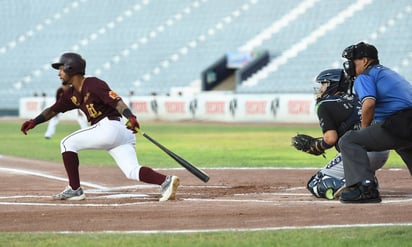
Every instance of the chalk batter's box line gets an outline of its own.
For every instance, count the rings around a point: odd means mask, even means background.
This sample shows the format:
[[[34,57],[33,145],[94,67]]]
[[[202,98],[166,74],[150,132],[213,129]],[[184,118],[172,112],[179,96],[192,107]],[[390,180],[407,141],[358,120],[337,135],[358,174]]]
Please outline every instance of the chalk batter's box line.
[[[46,203],[24,202],[0,202],[0,205],[17,205],[59,206],[93,206],[104,207],[108,205],[113,206],[119,206],[138,205],[148,203],[156,203],[154,202],[146,202],[124,203],[92,204],[94,203],[81,203],[77,204],[71,203]],[[153,188],[159,186],[147,185],[119,186],[120,187],[108,187],[88,182],[84,182],[81,184],[95,189],[93,190],[86,190],[86,194],[89,193],[110,192],[115,193],[116,191],[128,189],[134,189]],[[50,175],[40,172],[32,171],[21,169],[0,167],[0,171],[21,174],[37,176],[60,181],[68,181],[64,178]],[[217,199],[203,199],[189,198],[187,199],[180,199],[184,201],[191,201],[226,202],[238,202],[243,203],[247,202],[262,203],[269,203],[280,202],[277,200],[270,200],[242,199],[225,200]],[[323,200],[315,201],[297,201],[285,200],[284,203],[309,204],[333,204],[340,203],[337,201],[329,201]],[[407,199],[384,200],[381,202],[385,204],[394,203],[408,203],[412,201],[412,197]],[[232,188],[229,186],[215,186],[188,186],[186,187],[206,188],[210,187],[217,188]],[[302,196],[302,194],[292,193],[269,193],[275,195]],[[139,194],[139,198],[150,197],[148,194]],[[301,189],[301,187],[287,189],[290,191]],[[246,196],[250,194],[238,194],[236,196]],[[8,196],[0,196],[0,199],[6,199]],[[43,198],[47,196],[34,196],[32,197]],[[12,196],[8,199],[16,199],[16,196]],[[129,193],[124,197],[131,198]],[[114,199],[120,199],[114,195],[113,195]],[[257,193],[249,193],[255,195]],[[405,195],[410,197],[412,195]],[[28,197],[26,194],[24,197]],[[384,198],[387,195],[383,195]]]
[[[290,200],[280,201],[275,198],[272,200],[246,199],[212,199],[190,198],[186,198],[182,199],[178,199],[178,201],[186,201],[204,203],[204,202],[215,203],[231,203],[232,205],[235,203],[243,204],[248,203],[253,203],[270,204],[273,206],[300,205],[335,205],[342,204],[337,200],[327,200],[317,199],[309,201],[295,200]],[[0,206],[2,205],[27,206],[34,206],[73,207],[120,207],[137,205],[141,205],[156,204],[160,202],[152,200],[146,200],[146,201],[118,203],[84,203],[84,200],[80,203],[71,203],[68,201],[62,201],[61,203],[27,202],[18,202],[14,201],[10,202],[5,202],[7,201],[0,202]],[[380,203],[385,204],[403,204],[412,202],[412,197],[407,199],[384,200]],[[43,198],[46,196],[30,196],[36,198]],[[16,199],[16,196],[13,196],[14,200]],[[153,198],[146,198],[148,199],[154,199]],[[24,197],[30,197],[29,195]],[[5,198],[4,196],[0,198]]]

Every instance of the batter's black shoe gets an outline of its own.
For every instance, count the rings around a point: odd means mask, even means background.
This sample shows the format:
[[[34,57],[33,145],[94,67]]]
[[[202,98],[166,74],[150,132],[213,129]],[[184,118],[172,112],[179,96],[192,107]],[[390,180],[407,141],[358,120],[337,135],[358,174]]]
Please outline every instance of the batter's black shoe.
[[[375,181],[365,180],[353,186],[349,187],[346,188],[340,195],[340,202],[345,203],[377,203],[381,202],[381,200],[378,189],[377,188],[377,184]]]

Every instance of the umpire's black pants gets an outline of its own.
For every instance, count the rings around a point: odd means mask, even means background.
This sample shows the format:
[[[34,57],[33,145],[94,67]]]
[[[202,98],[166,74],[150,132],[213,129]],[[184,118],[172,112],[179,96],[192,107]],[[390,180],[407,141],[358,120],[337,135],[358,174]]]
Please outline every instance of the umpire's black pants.
[[[367,151],[372,151],[395,150],[400,156],[407,166],[411,175],[412,175],[412,141],[405,140],[394,136],[381,127],[382,123],[378,123],[360,130],[354,130],[346,132],[346,134],[341,137],[339,141],[339,146],[341,151],[344,169],[344,173],[346,180],[346,186],[351,186],[364,180],[369,180],[373,181],[375,172],[370,167]]]

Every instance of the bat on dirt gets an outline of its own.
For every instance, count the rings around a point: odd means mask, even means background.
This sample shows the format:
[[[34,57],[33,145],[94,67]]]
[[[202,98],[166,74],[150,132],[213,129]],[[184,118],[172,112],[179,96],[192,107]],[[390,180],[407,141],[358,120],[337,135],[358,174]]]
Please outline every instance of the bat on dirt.
[[[206,183],[209,179],[209,176],[204,172],[192,164],[188,161],[184,159],[180,156],[170,150],[155,140],[147,134],[143,132],[138,132],[140,133],[147,139],[158,147],[162,150],[177,162],[186,169],[201,180]]]
[[[209,177],[206,173],[195,166],[188,161],[184,159],[180,156],[173,152],[169,149],[164,146],[144,132],[143,133],[140,129],[136,129],[136,131],[146,138],[148,140],[158,147],[172,158],[191,173],[204,182],[208,182],[209,178]],[[128,124],[127,122],[126,125]]]

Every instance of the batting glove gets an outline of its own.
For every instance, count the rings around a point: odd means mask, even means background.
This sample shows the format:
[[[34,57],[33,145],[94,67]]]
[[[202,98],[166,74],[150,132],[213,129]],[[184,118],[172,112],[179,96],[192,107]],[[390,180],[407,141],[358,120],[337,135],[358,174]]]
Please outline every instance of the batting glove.
[[[21,131],[26,135],[27,135],[27,131],[34,128],[36,125],[36,121],[34,119],[30,119],[30,120],[24,122],[21,127]]]
[[[136,116],[132,115],[130,117],[129,115],[128,121],[127,128],[131,130],[132,130],[133,133],[136,134],[140,128],[140,126],[136,118]]]

